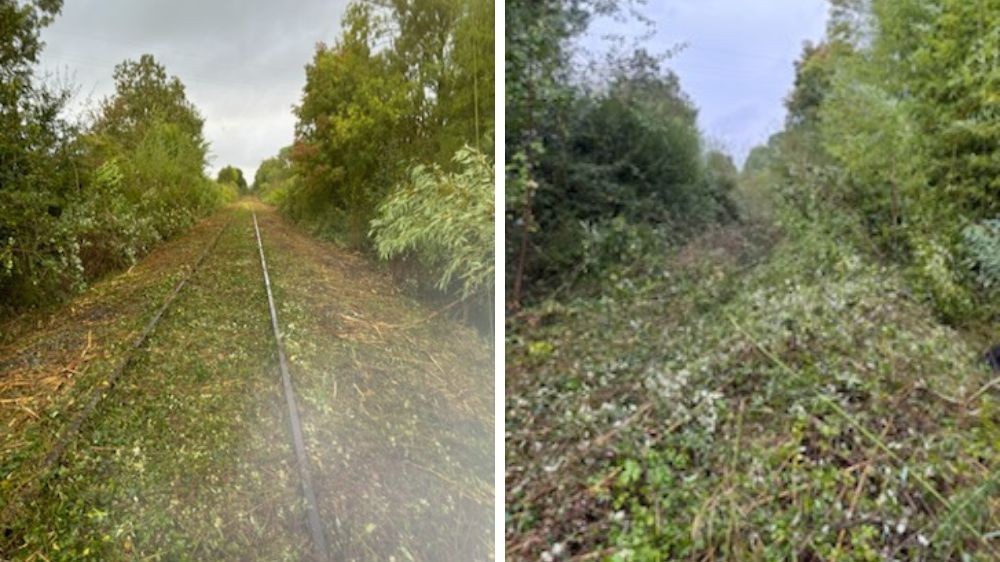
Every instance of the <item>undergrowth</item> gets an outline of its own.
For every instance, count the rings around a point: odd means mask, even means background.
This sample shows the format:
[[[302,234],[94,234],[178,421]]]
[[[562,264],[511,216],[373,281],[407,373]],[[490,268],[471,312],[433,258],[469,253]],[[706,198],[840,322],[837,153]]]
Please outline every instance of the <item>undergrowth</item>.
[[[991,377],[977,350],[962,334],[936,321],[894,268],[881,265],[816,225],[789,228],[782,236],[760,225],[744,224],[709,233],[666,256],[608,270],[598,293],[540,303],[508,321],[506,424],[507,553],[512,559],[699,560],[995,560],[1000,554],[1000,453],[1000,411],[996,389],[981,391]]]

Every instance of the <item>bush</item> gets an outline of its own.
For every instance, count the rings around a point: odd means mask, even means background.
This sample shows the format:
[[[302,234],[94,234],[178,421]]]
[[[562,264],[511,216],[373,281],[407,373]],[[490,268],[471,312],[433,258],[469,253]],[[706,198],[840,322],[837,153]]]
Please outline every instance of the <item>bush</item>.
[[[508,186],[508,277],[513,286],[513,299],[520,299],[519,286],[523,284],[535,298],[576,281],[585,261],[581,240],[593,239],[602,230],[624,234],[629,224],[660,231],[661,237],[678,242],[708,226],[738,218],[731,196],[737,182],[737,170],[726,154],[706,150],[697,123],[697,111],[680,87],[679,79],[671,72],[660,70],[658,63],[641,50],[622,62],[609,83],[593,93],[581,87],[565,94],[569,101],[547,111],[543,123],[532,128],[539,141],[509,155]],[[613,264],[613,256],[596,260]]]
[[[236,196],[234,188],[217,185],[203,174],[207,147],[201,135],[202,121],[194,107],[185,99],[183,87],[176,78],[168,79],[165,70],[147,54],[137,63],[127,61],[115,68],[116,94],[102,103],[100,116],[85,133],[58,118],[66,96],[41,90],[30,90],[16,107],[2,106],[0,119],[17,121],[23,131],[0,130],[0,162],[19,162],[18,166],[0,166],[0,305],[8,309],[43,303],[82,289],[87,282],[116,269],[132,264],[158,242],[178,234],[199,218]]]
[[[968,257],[966,263],[975,276],[980,286],[991,293],[995,293],[1000,287],[1000,218],[985,221],[981,223],[968,226],[963,232],[963,236]]]
[[[82,264],[87,279],[93,279],[111,270],[131,265],[160,238],[150,217],[141,216],[139,207],[126,196],[124,189],[124,178],[117,159],[110,159],[95,170],[92,182],[88,185],[79,205],[75,206],[70,213],[70,222],[76,225]]]
[[[229,182],[224,182],[222,183],[216,182],[215,188],[218,192],[217,197],[219,203],[226,204],[236,201],[241,195],[242,191],[237,184]]]
[[[447,173],[438,166],[417,166],[410,170],[410,181],[402,185],[381,204],[376,217],[371,223],[371,233],[378,253],[383,260],[410,253],[414,254],[434,272],[438,289],[447,291],[455,286],[466,299],[474,294],[489,295],[494,288],[494,166],[487,156],[468,146],[456,152],[453,161],[459,171]]]

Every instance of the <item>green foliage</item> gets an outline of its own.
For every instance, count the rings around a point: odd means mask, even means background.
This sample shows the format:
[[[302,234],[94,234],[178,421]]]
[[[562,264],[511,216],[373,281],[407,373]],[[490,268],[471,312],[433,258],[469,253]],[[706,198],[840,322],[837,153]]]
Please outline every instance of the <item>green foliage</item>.
[[[158,235],[151,217],[141,215],[125,191],[125,178],[118,159],[110,159],[94,170],[92,181],[88,183],[80,204],[73,209],[74,221],[78,226],[79,232],[81,261],[86,265],[86,276],[91,279],[111,270],[132,264],[157,241]]]
[[[372,221],[372,236],[380,257],[386,260],[409,253],[416,254],[422,262],[432,267],[438,274],[437,284],[439,289],[448,290],[456,281],[464,298],[476,294],[486,299],[492,294],[494,285],[494,199],[493,195],[494,167],[487,156],[466,146],[453,156],[459,171],[447,172],[438,167],[415,166],[410,172],[410,181],[402,185],[380,205],[377,218]]]
[[[94,124],[83,132],[59,117],[67,95],[32,87],[30,64],[38,59],[37,28],[52,19],[61,3],[45,2],[9,5],[0,5],[4,32],[12,32],[20,48],[3,54],[8,63],[0,75],[0,95],[9,96],[11,103],[2,105],[3,130],[0,134],[0,304],[6,308],[38,304],[83,288],[86,282],[116,268],[129,265],[159,241],[175,235],[225,200],[223,190],[203,176],[206,153],[201,117],[184,96],[183,86],[148,54],[136,62],[126,61],[115,68],[116,93],[102,103]]]
[[[514,2],[508,6],[506,115],[507,123],[507,277],[514,302],[575,283],[581,267],[588,262],[579,243],[588,228],[600,233],[606,222],[618,220],[655,227],[675,242],[704,226],[733,219],[736,214],[730,196],[735,184],[736,170],[722,155],[706,153],[696,121],[697,111],[682,90],[676,74],[662,70],[658,59],[641,50],[611,63],[604,79],[585,78],[575,71],[568,44],[594,17],[618,11],[617,2],[547,2]],[[585,267],[594,267],[605,260],[597,259]],[[612,230],[622,230],[621,224],[608,226]]]
[[[731,560],[797,560],[805,556],[844,561],[882,560],[884,552],[899,549],[915,560],[992,559],[993,553],[982,541],[998,511],[986,498],[996,488],[1000,461],[993,443],[1000,437],[992,417],[998,412],[995,397],[979,395],[975,407],[991,413],[967,416],[959,406],[990,380],[973,343],[934,319],[930,309],[910,298],[907,278],[897,268],[872,262],[840,238],[842,224],[815,221],[776,240],[752,225],[731,225],[659,256],[657,276],[646,270],[622,274],[598,296],[549,302],[525,310],[507,337],[507,463],[507,487],[508,544],[526,545],[517,559],[537,559],[557,539],[573,555],[604,550],[612,560],[726,559]]]
[[[291,147],[285,147],[280,150],[278,155],[263,161],[257,169],[252,188],[253,192],[260,197],[267,203],[283,209],[287,206],[287,195],[298,179],[293,168],[290,158]]]
[[[197,110],[186,97],[184,86],[176,76],[168,76],[165,67],[157,62],[151,54],[143,54],[138,61],[125,60],[114,68],[115,94],[102,102],[98,120],[94,127],[94,132],[104,136],[124,148],[140,142],[150,127],[159,122],[170,123],[197,144],[204,145],[203,132],[203,120]]]
[[[789,121],[779,144],[786,147],[775,165],[787,171],[782,178],[787,199],[814,213],[849,213],[863,225],[877,249],[905,267],[919,296],[933,304],[939,315],[957,323],[973,318],[978,302],[988,298],[964,266],[964,229],[1000,213],[998,191],[1000,172],[1000,139],[997,88],[1000,83],[1000,69],[995,60],[1000,48],[1000,16],[994,2],[887,0],[864,2],[837,0],[824,44],[807,48],[797,68],[796,86],[788,101]]]
[[[295,109],[297,120],[294,144],[260,166],[253,184],[261,197],[319,234],[362,250],[376,249],[384,259],[400,260],[408,256],[420,263],[414,270],[420,286],[430,279],[440,290],[455,290],[465,295],[484,293],[492,266],[491,254],[481,253],[485,240],[481,212],[492,191],[472,194],[483,186],[481,154],[493,146],[494,4],[491,0],[424,0],[385,3],[372,0],[357,0],[349,5],[342,22],[342,33],[333,45],[319,45],[307,69],[302,101]],[[426,202],[412,199],[413,192],[430,196]],[[415,213],[401,214],[398,210],[412,206]]]
[[[1000,286],[1000,219],[991,219],[979,224],[970,225],[963,230],[963,236],[969,257],[967,263],[974,272],[979,283],[985,290],[995,293]]]
[[[185,96],[183,85],[150,55],[143,55],[138,62],[124,61],[115,68],[116,93],[102,102],[98,119],[81,140],[85,160],[96,168],[93,182],[87,185],[80,216],[87,226],[83,235],[86,239],[84,267],[90,279],[116,267],[131,264],[158,242],[179,234],[196,220],[228,200],[226,189],[204,176],[207,146],[203,138],[201,117]]]
[[[699,211],[698,198],[702,194],[700,182],[702,169],[700,138],[694,124],[693,109],[677,98],[681,97],[675,76],[668,76],[661,81],[646,78],[619,82],[607,96],[594,99],[582,98],[571,113],[567,135],[553,138],[537,168],[536,178],[543,180],[545,189],[539,191],[536,201],[536,214],[541,230],[558,221],[600,220],[618,215],[640,222],[653,222],[679,218]],[[679,101],[681,113],[662,112],[651,104],[661,97]]]
[[[984,340],[996,335],[995,281],[999,263],[997,98],[998,6],[994,0],[831,0],[832,15],[825,42],[806,46],[789,99],[786,129],[752,152],[735,187],[733,167],[717,154],[702,156],[702,187],[713,186],[741,203],[738,223],[703,219],[701,233],[677,247],[684,223],[627,214],[581,225],[551,220],[589,195],[580,176],[546,175],[548,162],[572,163],[577,154],[559,143],[576,129],[577,107],[597,106],[611,88],[575,94],[565,71],[568,54],[519,28],[508,31],[509,65],[526,76],[508,78],[519,124],[508,128],[508,227],[520,241],[508,255],[515,281],[525,263],[525,281],[600,264],[588,291],[550,292],[511,317],[506,350],[507,551],[522,560],[602,557],[613,561],[694,560],[994,560],[1000,472],[996,397],[974,320],[984,323]],[[571,14],[587,2],[514,3],[518,23],[561,37],[542,10]],[[613,139],[624,111],[596,127]],[[603,181],[599,194],[616,192],[609,176],[593,175]],[[569,187],[543,205],[547,191],[563,182]],[[558,55],[540,62],[536,56],[543,44]],[[554,270],[532,269],[531,257]]]
[[[296,143],[290,153],[300,180],[288,194],[285,209],[294,217],[311,223],[328,234],[344,238],[356,248],[367,245],[368,223],[392,186],[402,180],[410,161],[447,163],[453,153],[465,143],[477,144],[492,128],[492,96],[485,95],[492,82],[492,4],[466,0],[447,2],[423,1],[385,6],[364,0],[351,4],[344,19],[342,36],[333,47],[321,46],[306,71],[307,77],[302,103],[297,107]],[[392,37],[392,49],[376,49],[376,43],[385,35]]]
[[[398,178],[398,166],[385,164],[399,159],[401,141],[409,136],[404,118],[413,108],[413,87],[401,73],[393,72],[386,53],[373,53],[373,45],[378,33],[374,7],[365,3],[356,3],[349,8],[344,20],[344,34],[335,47],[318,49],[314,60],[306,69],[306,84],[301,105],[297,107],[296,141],[291,156],[300,171],[301,181],[297,189],[289,194],[287,209],[294,218],[313,221],[322,232],[343,235],[352,246],[361,247],[365,244],[369,222],[378,204]],[[328,221],[333,216],[346,218],[346,224]]]
[[[241,169],[231,166],[226,166],[219,171],[216,180],[220,184],[230,184],[235,187],[239,194],[245,194],[249,193],[249,187]]]
[[[58,116],[68,96],[66,92],[51,91],[34,83],[33,70],[42,46],[39,36],[42,28],[50,23],[63,6],[59,0],[40,0],[25,2],[2,0],[0,4],[0,305],[26,304],[54,291],[69,289],[79,284],[81,266],[76,251],[77,242],[62,216],[74,185],[72,172],[76,154],[71,142],[75,129]]]

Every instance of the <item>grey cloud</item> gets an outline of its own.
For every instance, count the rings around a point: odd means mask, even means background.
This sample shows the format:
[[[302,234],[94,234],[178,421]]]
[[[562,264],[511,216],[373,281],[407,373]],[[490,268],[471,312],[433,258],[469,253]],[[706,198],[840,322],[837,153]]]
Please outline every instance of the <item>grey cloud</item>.
[[[294,121],[290,108],[299,100],[304,82],[304,67],[311,59],[318,42],[332,43],[340,31],[340,19],[349,0],[302,0],[291,2],[268,0],[66,0],[62,13],[42,35],[47,45],[40,64],[41,70],[69,76],[80,91],[70,110],[79,111],[113,92],[111,74],[116,63],[150,52],[186,85],[188,95],[206,118],[206,136],[212,147],[212,172],[229,163],[238,166],[251,177],[261,160],[272,155],[292,140]]]

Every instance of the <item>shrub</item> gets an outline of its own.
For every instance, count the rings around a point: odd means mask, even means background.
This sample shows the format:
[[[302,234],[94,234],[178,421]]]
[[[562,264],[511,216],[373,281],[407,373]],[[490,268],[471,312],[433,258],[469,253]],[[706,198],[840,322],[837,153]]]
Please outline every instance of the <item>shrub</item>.
[[[124,189],[124,177],[117,159],[110,159],[94,171],[92,180],[82,195],[80,203],[71,210],[69,217],[77,232],[81,259],[86,278],[93,279],[111,270],[133,264],[159,237],[151,219],[140,215],[138,206],[127,198]]]
[[[968,256],[966,263],[973,272],[981,287],[994,293],[1000,286],[1000,218],[985,221],[981,223],[968,226],[963,232],[963,236]]]
[[[377,216],[371,223],[371,232],[378,253],[383,260],[413,252],[434,271],[438,289],[445,291],[458,284],[463,299],[476,293],[489,294],[494,287],[494,220],[494,166],[487,156],[467,146],[456,153],[453,160],[459,171],[447,172],[438,167],[418,165],[410,170],[410,180],[402,185],[380,205]]]

